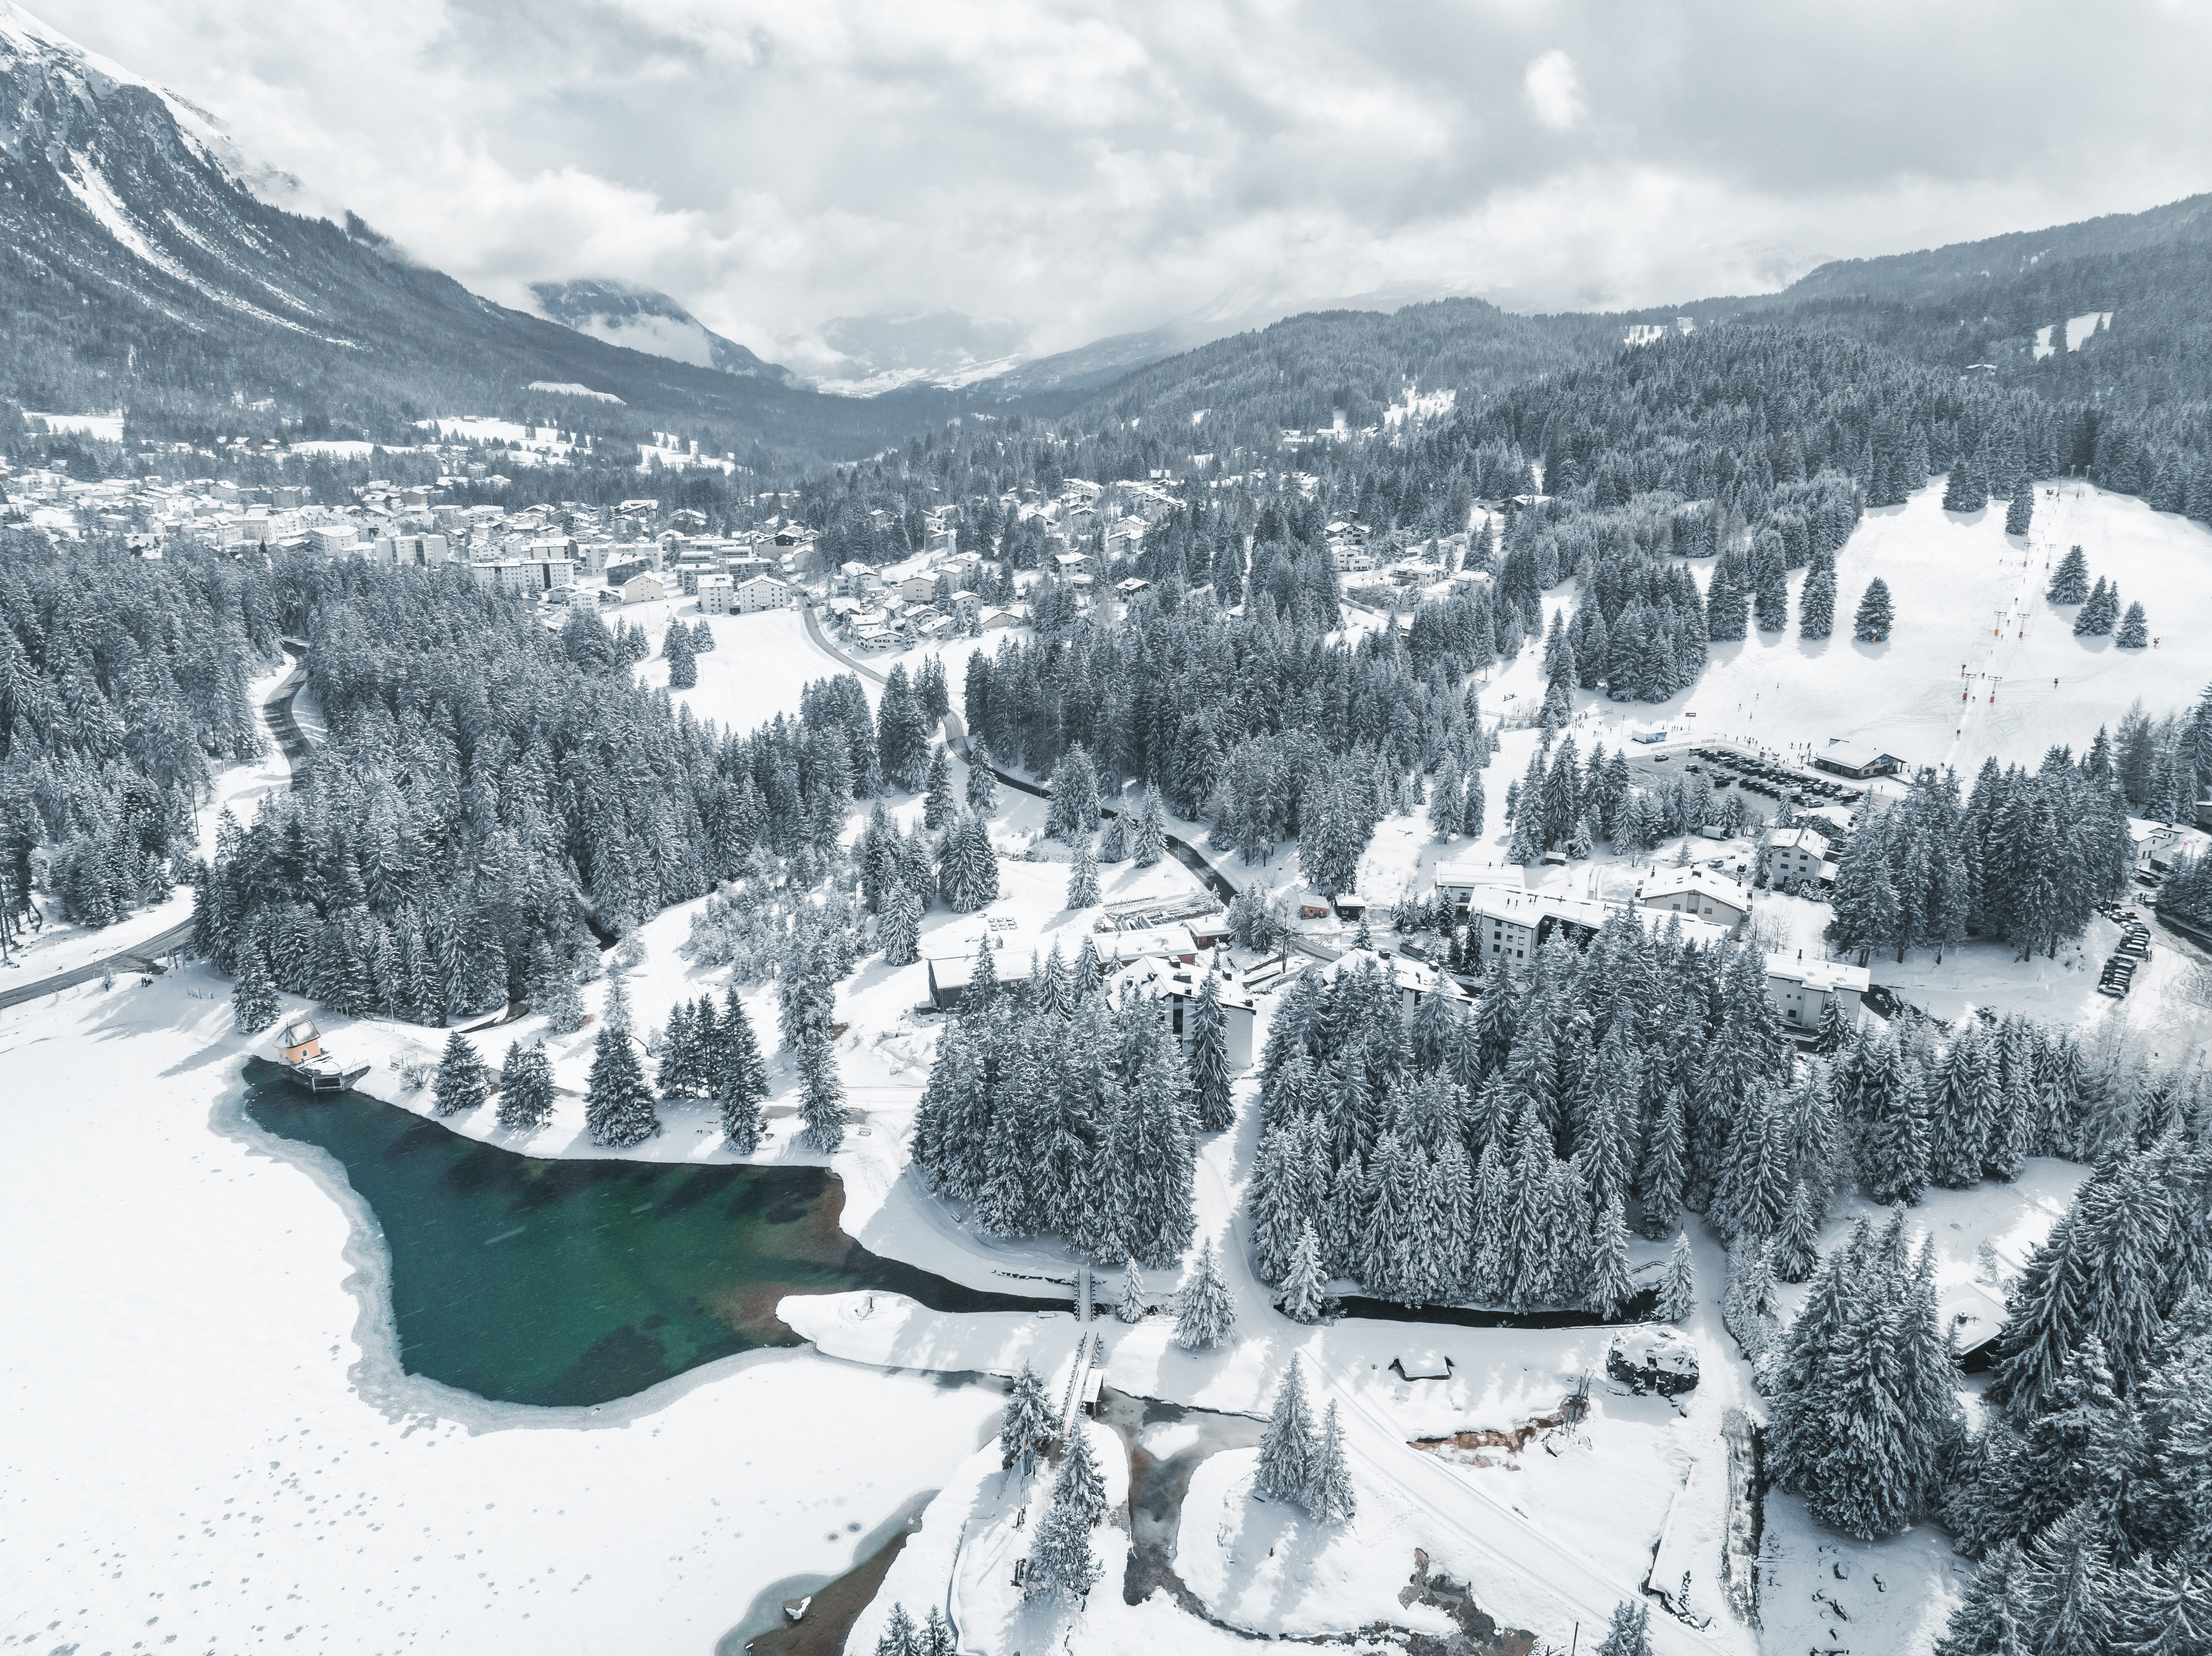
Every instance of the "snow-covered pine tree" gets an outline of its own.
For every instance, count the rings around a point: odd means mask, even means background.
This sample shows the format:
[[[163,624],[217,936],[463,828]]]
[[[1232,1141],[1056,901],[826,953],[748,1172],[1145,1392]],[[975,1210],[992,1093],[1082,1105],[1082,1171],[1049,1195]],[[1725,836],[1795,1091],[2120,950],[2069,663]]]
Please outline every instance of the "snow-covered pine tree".
[[[1770,1257],[1774,1274],[1781,1282],[1794,1283],[1804,1282],[1818,1263],[1817,1239],[1820,1226],[1814,1202],[1802,1179],[1795,1182],[1788,1207],[1772,1241]]]
[[[954,821],[957,814],[953,790],[951,756],[943,744],[933,744],[925,785],[923,819],[925,828],[934,832]]]
[[[1310,1507],[1316,1470],[1313,1428],[1300,1358],[1294,1356],[1282,1379],[1260,1449],[1255,1483],[1255,1491],[1263,1498]]]
[[[1066,900],[1066,907],[1072,912],[1097,906],[1102,900],[1097,863],[1087,838],[1078,844],[1072,864]]]
[[[1081,1505],[1073,1498],[1063,1498],[1066,1485],[1056,1483],[1050,1507],[1039,1524],[1030,1553],[1024,1593],[1030,1598],[1054,1595],[1080,1603],[1099,1578],[1102,1568],[1092,1550],[1090,1525],[1085,1521]]]
[[[826,1155],[842,1147],[848,1117],[832,1041],[827,1031],[809,1028],[802,1037],[797,1053],[797,1064],[801,1077],[799,1113],[805,1125],[801,1137],[809,1149]]]
[[[1624,1601],[1617,1604],[1605,1639],[1594,1648],[1593,1656],[1653,1656],[1648,1635],[1649,1604],[1632,1605]]]
[[[1619,1320],[1625,1313],[1635,1291],[1629,1272],[1627,1256],[1627,1233],[1621,1200],[1617,1194],[1608,1200],[1599,1218],[1592,1242],[1587,1300],[1603,1321]]]
[[[2149,643],[2145,611],[2142,604],[2138,601],[2130,603],[2115,635],[2115,647],[2121,649],[2145,649]]]
[[[1987,489],[1976,457],[1961,452],[1951,470],[1942,503],[1944,511],[1962,513],[1981,510],[1987,505]]]
[[[608,998],[609,1015],[595,1040],[595,1051],[586,1091],[586,1125],[591,1142],[601,1148],[630,1148],[658,1134],[661,1129],[652,1090],[647,1085],[627,1028],[627,1006],[618,980],[611,986]]]
[[[988,818],[996,811],[998,786],[988,749],[981,735],[970,733],[968,756],[968,769],[964,796],[968,810],[979,817]]]
[[[1210,969],[1201,986],[1190,1016],[1188,1073],[1200,1131],[1216,1132],[1226,1130],[1235,1122],[1232,1090],[1228,1065],[1226,1019],[1220,1000],[1218,973]]]
[[[526,1049],[518,1040],[511,1043],[501,1065],[497,1116],[501,1127],[526,1131],[541,1126],[550,1118],[554,1101],[553,1079],[550,1063],[542,1040]]]
[[[1099,837],[1096,856],[1098,863],[1110,865],[1129,860],[1130,812],[1124,804],[1108,816]]]
[[[1661,1283],[1655,1314],[1663,1321],[1680,1322],[1695,1308],[1697,1295],[1693,1256],[1685,1232],[1678,1231],[1666,1274]]]
[[[1854,637],[1860,642],[1878,643],[1886,640],[1893,627],[1893,606],[1889,590],[1885,581],[1878,577],[1869,583],[1857,608],[1854,622]]]
[[[1023,1477],[1030,1475],[1044,1444],[1053,1436],[1057,1428],[1040,1379],[1025,1359],[1011,1382],[1000,1417],[1000,1447],[1007,1465],[1018,1466]]]
[[[1801,592],[1799,611],[1801,639],[1817,640],[1829,638],[1832,630],[1837,594],[1837,582],[1832,555],[1826,555],[1814,561]]]
[[[1462,832],[1465,814],[1465,787],[1457,762],[1448,756],[1435,775],[1430,800],[1429,822],[1437,838],[1449,839]]]
[[[1356,1514],[1356,1496],[1349,1470],[1338,1404],[1333,1398],[1325,1410],[1320,1441],[1315,1451],[1310,1500],[1306,1503],[1310,1514],[1323,1522],[1346,1522]]]
[[[258,946],[249,945],[238,949],[238,973],[233,997],[234,1025],[240,1033],[255,1034],[274,1023],[282,1010],[278,997]]]
[[[1224,1343],[1233,1335],[1236,1316],[1235,1300],[1220,1275],[1210,1239],[1202,1244],[1200,1253],[1185,1280],[1179,1293],[1177,1325],[1175,1338],[1177,1344],[1190,1350],[1208,1350]]]
[[[529,1009],[545,1016],[550,1032],[557,1034],[570,1034],[583,1027],[585,1013],[574,967],[554,953],[543,937],[533,939],[525,981]]]
[[[1142,1321],[1148,1309],[1142,1278],[1135,1259],[1132,1258],[1125,1263],[1123,1279],[1115,1311],[1115,1319],[1126,1324],[1134,1324]]]
[[[763,1126],[762,1105],[768,1090],[766,1070],[750,1022],[734,985],[726,991],[725,1010],[707,1062],[707,1091],[717,1105],[726,1143],[737,1154],[748,1155],[758,1150]]]
[[[448,1116],[480,1106],[489,1095],[484,1066],[474,1046],[457,1030],[451,1033],[443,1050],[433,1086],[437,1115]]]
[[[2055,604],[2071,605],[2082,604],[2088,597],[2088,579],[2085,556],[2081,547],[2077,544],[2071,547],[2060,563],[2046,589],[2046,599]]]
[[[1135,865],[1142,869],[1156,865],[1166,853],[1165,814],[1157,791],[1146,786],[1131,853]]]
[[[957,1656],[957,1643],[951,1628],[938,1606],[932,1604],[915,1635],[915,1656]]]
[[[1638,1170],[1637,1188],[1641,1210],[1642,1234],[1654,1240],[1663,1237],[1668,1229],[1678,1228],[1684,1186],[1686,1148],[1683,1094],[1679,1085],[1669,1083],[1662,1095],[1645,1139],[1643,1163]]]
[[[913,963],[918,958],[918,934],[921,912],[919,901],[901,882],[895,880],[885,889],[881,900],[879,931],[886,965],[901,966]]]
[[[1304,1223],[1283,1281],[1283,1294],[1279,1303],[1284,1314],[1297,1323],[1310,1325],[1319,1319],[1324,1301],[1327,1277],[1322,1265],[1319,1238],[1313,1221],[1309,1217]]]
[[[1045,830],[1051,838],[1086,840],[1097,831],[1100,809],[1097,770],[1080,743],[1072,745],[1054,769],[1050,785],[1051,793]]]
[[[1878,1203],[1917,1202],[1927,1183],[1929,1143],[1924,1109],[1916,1075],[1900,1060],[1893,1035],[1886,1030],[1860,1044],[1855,1067],[1856,1105],[1860,1121],[1859,1163],[1869,1193]]]
[[[1055,1477],[1054,1495],[1055,1506],[1063,1502],[1078,1515],[1086,1529],[1096,1528],[1108,1515],[1104,1481],[1097,1467],[1087,1423],[1079,1419]]]
[[[2025,536],[2029,531],[2033,513],[2034,492],[2032,480],[2023,475],[2012,494],[2006,513],[2004,532],[2009,536]]]
[[[2112,632],[2119,613],[2118,587],[2100,576],[2078,613],[2072,629],[2074,635],[2085,637],[2105,636]]]
[[[663,652],[668,661],[668,687],[672,690],[696,688],[697,678],[694,642],[689,627],[678,623],[669,626],[665,638]]]

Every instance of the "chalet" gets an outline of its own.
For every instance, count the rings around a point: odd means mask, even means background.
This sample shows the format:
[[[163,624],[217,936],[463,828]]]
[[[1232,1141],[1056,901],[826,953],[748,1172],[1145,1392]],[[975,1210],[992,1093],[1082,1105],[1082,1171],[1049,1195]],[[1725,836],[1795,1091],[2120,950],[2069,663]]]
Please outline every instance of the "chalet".
[[[854,561],[839,566],[838,575],[844,590],[854,597],[866,597],[881,590],[882,583],[878,571],[871,566]]]
[[[983,631],[1015,628],[1024,624],[1022,616],[1014,610],[1002,608],[983,609],[979,618],[979,628]]]
[[[1208,973],[1186,962],[1181,967],[1170,961],[1144,958],[1123,967],[1109,977],[1117,994],[1126,993],[1161,1003],[1169,1027],[1187,1059],[1194,1028],[1192,1015]],[[1249,1069],[1252,1061],[1256,1009],[1253,999],[1231,970],[1218,968],[1217,992],[1224,1014],[1228,1065],[1232,1073]]]
[[[1805,959],[1801,949],[1795,957],[1776,953],[1766,956],[1767,996],[1786,1026],[1802,1031],[1817,1030],[1827,1006],[1832,1002],[1839,1004],[1847,1024],[1856,1026],[1871,974],[1867,968],[1832,961]]]
[[[1143,959],[1156,959],[1187,966],[1194,965],[1200,949],[1188,927],[1170,925],[1121,930],[1101,938],[1098,946],[1102,957],[1110,961],[1129,962]]]
[[[1658,870],[1638,888],[1637,901],[1640,907],[1692,915],[1731,928],[1741,923],[1752,909],[1751,895],[1734,881],[1711,868],[1696,866]]]
[[[908,603],[927,604],[933,602],[936,595],[937,579],[927,574],[912,574],[897,582],[895,589],[900,597]]]
[[[1790,881],[1832,883],[1834,870],[1829,858],[1830,838],[1814,828],[1801,825],[1771,836],[1765,852],[1762,866],[1771,884],[1778,887]]]
[[[2170,871],[2178,858],[2193,849],[2201,850],[2205,836],[2200,830],[2180,826],[2130,818],[2128,826],[2134,850],[2135,865],[2138,870],[2161,874]]]
[[[764,573],[731,583],[732,606],[737,613],[746,614],[765,610],[790,607],[793,601],[790,586],[783,581]]]
[[[620,586],[622,602],[626,604],[659,600],[666,595],[659,576],[649,573],[641,573],[632,576]]]
[[[1895,774],[1902,770],[1905,761],[1869,743],[1832,738],[1827,749],[1812,756],[1814,767],[1861,781],[1877,776]]]
[[[1087,573],[1090,560],[1087,555],[1075,552],[1067,552],[1056,555],[1052,561],[1062,577],[1071,577]]]
[[[1130,577],[1117,583],[1116,590],[1126,603],[1150,589],[1151,583],[1140,578]]]
[[[1971,1282],[1960,1283],[1942,1292],[1938,1300],[1938,1326],[1950,1344],[1962,1373],[1985,1372],[1994,1359],[2008,1311],[2002,1301]]]
[[[695,588],[701,613],[704,615],[720,615],[730,613],[733,607],[733,583],[728,575],[721,573],[702,574],[697,578]]]

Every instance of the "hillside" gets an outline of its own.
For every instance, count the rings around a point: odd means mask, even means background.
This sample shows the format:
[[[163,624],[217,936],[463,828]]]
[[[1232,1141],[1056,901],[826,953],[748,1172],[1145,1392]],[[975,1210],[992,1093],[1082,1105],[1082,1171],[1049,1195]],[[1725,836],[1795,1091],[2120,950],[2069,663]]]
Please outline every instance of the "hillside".
[[[0,0],[0,394],[26,407],[67,410],[127,407],[137,434],[191,434],[231,402],[271,402],[278,416],[311,412],[380,434],[420,411],[507,409],[532,384],[580,385],[617,398],[639,422],[694,429],[724,448],[830,460],[869,452],[918,428],[925,411],[908,404],[869,406],[624,349],[482,300],[440,272],[420,266],[350,215],[344,227],[288,212],[258,199],[225,165],[228,147],[208,118],[121,67],[91,56],[4,0]]]

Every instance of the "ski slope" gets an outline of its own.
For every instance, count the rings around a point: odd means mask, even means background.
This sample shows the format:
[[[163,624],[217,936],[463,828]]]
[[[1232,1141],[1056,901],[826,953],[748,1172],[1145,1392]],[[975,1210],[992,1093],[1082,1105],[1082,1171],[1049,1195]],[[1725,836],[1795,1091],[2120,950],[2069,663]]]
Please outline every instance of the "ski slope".
[[[2025,540],[2004,535],[2002,505],[1966,515],[1942,512],[1940,483],[1923,489],[1903,506],[1871,510],[1838,556],[1836,634],[1826,640],[1804,641],[1796,629],[1805,571],[1791,574],[1789,628],[1711,646],[1708,670],[1688,692],[1662,704],[1607,702],[1600,692],[1577,696],[1608,748],[1652,723],[1692,739],[1734,737],[1778,749],[1848,737],[1879,745],[1913,765],[1955,765],[1967,781],[1985,756],[2033,767],[2053,743],[2083,750],[2100,725],[2112,730],[2138,697],[2154,715],[2192,703],[2212,678],[2212,533],[2203,525],[2082,483],[2039,484],[2034,523]],[[2091,576],[2118,579],[2123,605],[2141,599],[2157,647],[2136,652],[2071,634],[2075,608],[2051,605],[2042,596],[2057,563],[2072,544],[2082,545]],[[1886,580],[1895,601],[1896,628],[1881,645],[1853,640],[1850,621],[1870,580]],[[1513,688],[1541,696],[1540,669],[1527,652],[1510,672]],[[1692,567],[1709,581],[1711,561]]]

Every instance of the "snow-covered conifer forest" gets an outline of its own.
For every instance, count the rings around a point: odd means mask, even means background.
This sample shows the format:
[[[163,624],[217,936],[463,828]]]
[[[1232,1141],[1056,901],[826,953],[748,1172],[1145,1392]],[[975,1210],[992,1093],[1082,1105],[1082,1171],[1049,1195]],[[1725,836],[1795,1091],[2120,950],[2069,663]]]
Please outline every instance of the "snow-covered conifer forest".
[[[1238,1649],[1255,1637],[1427,1651],[2185,1656],[2212,1647],[2212,459],[2203,201],[1932,253],[1820,265],[1779,292],[1643,310],[1517,315],[1472,298],[1298,314],[1093,369],[1023,361],[874,399],[817,391],[643,289],[626,301],[720,350],[707,369],[480,301],[350,217],[343,229],[263,203],[176,105],[0,6],[0,84],[40,142],[0,147],[14,328],[0,350],[0,1046],[9,1056],[7,1436],[0,1620],[27,1648],[837,1649],[887,1656]],[[240,298],[223,246],[275,274]]]

